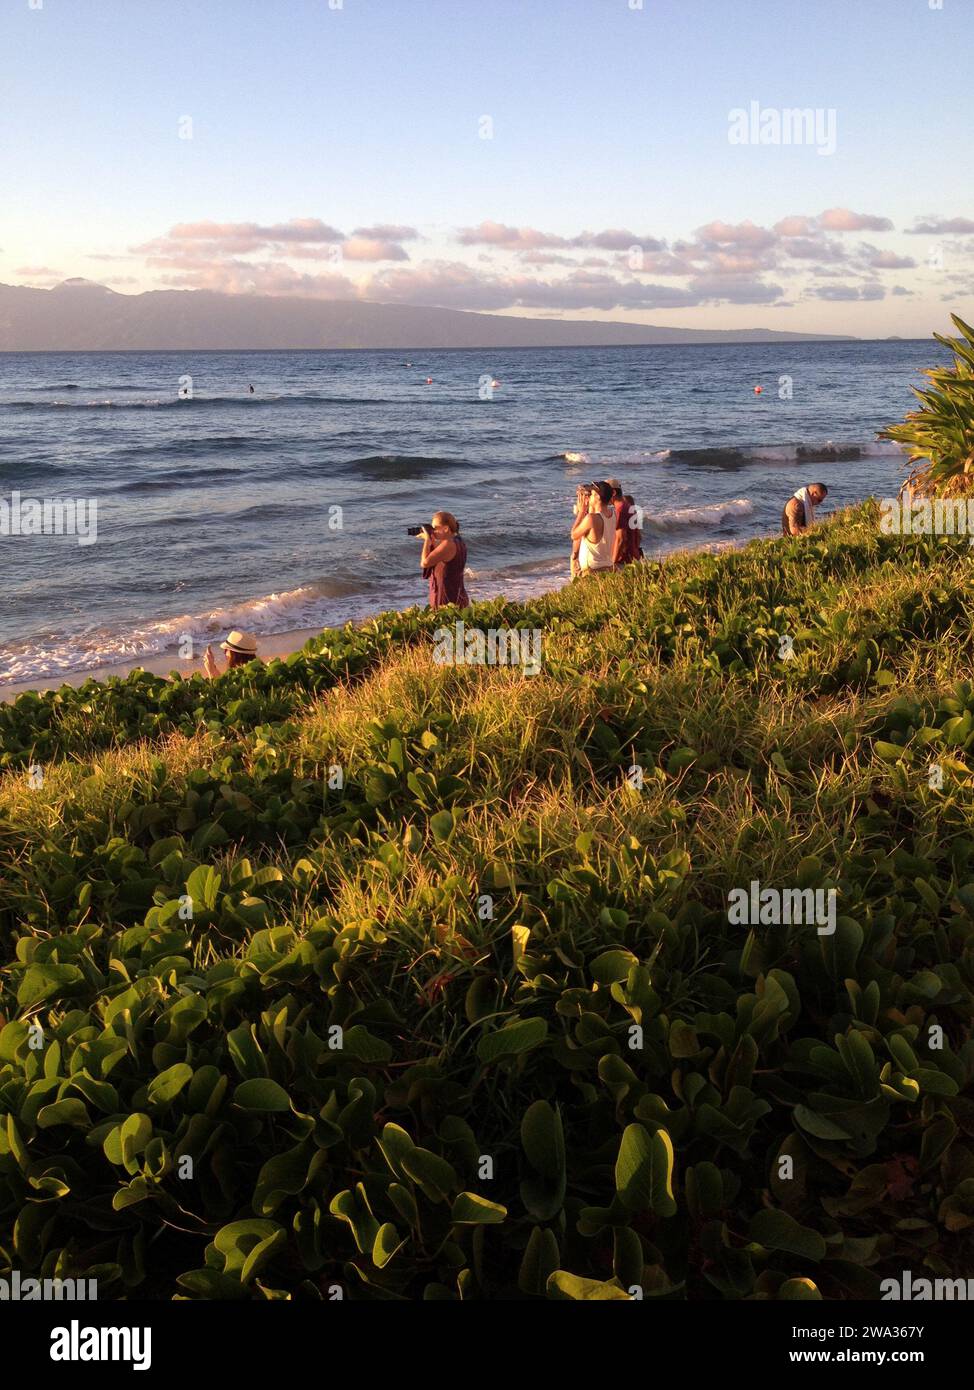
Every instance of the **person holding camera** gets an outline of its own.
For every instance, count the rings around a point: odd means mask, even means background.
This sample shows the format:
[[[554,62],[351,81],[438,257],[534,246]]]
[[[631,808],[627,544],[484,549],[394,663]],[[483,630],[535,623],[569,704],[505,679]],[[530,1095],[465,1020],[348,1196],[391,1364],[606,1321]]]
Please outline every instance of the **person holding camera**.
[[[424,578],[428,579],[430,607],[434,609],[454,603],[466,608],[470,602],[464,583],[464,572],[467,560],[467,547],[459,532],[459,523],[451,513],[442,511],[433,515],[430,525],[409,530],[411,534],[420,534],[424,540],[419,564]]]

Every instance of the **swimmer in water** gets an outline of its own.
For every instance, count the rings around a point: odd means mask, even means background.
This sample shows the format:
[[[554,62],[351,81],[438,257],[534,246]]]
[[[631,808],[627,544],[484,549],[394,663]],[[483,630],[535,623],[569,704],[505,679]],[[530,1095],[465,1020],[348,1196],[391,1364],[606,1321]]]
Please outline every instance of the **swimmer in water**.
[[[255,389],[252,383],[249,387],[249,391],[250,395],[255,393]]]

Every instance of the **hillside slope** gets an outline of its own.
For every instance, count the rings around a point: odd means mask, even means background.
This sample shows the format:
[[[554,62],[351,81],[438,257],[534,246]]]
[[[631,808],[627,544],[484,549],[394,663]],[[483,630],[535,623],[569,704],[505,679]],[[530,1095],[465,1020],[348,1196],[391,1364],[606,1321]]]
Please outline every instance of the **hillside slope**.
[[[0,710],[0,939],[0,1243],[26,1272],[98,1271],[101,1297],[326,1297],[335,1284],[350,1298],[869,1298],[904,1269],[963,1274],[974,1209],[974,810],[970,555],[963,541],[881,536],[868,504],[801,540],[756,541],[738,553],[673,557],[524,604],[484,603],[462,615],[468,630],[518,626],[541,635],[541,671],[436,662],[431,637],[445,617],[413,611],[320,637],[289,661],[206,684],[147,677],[20,700]],[[727,904],[750,885],[836,894],[833,922],[740,925]]]

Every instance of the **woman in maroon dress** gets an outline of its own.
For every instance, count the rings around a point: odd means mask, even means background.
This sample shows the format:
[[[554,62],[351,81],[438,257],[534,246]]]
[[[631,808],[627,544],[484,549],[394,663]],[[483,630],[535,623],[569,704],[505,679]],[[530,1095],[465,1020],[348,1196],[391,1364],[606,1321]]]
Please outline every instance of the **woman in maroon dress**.
[[[470,601],[464,587],[464,574],[467,558],[467,548],[459,533],[459,523],[450,512],[438,512],[432,517],[431,526],[423,530],[423,546],[420,563],[423,576],[429,580],[430,607],[434,609],[451,604],[467,607]]]

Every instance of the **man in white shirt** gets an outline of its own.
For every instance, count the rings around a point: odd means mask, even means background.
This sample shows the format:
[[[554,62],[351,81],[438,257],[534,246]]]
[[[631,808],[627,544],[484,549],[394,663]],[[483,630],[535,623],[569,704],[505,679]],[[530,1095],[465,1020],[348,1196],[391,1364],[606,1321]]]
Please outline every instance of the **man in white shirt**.
[[[797,490],[785,505],[782,515],[782,531],[785,536],[792,536],[806,533],[815,522],[815,507],[821,504],[829,491],[824,483],[817,482]]]

